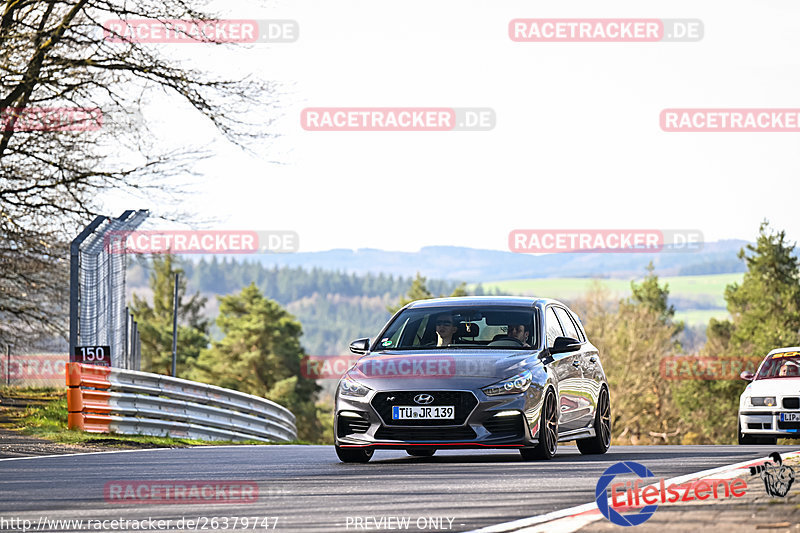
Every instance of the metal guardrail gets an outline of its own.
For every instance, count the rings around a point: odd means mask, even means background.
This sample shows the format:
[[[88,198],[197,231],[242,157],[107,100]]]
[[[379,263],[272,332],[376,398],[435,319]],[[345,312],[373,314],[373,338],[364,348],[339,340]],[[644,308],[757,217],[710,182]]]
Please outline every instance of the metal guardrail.
[[[162,436],[208,440],[257,440],[267,442],[297,440],[297,434],[294,415],[286,408],[263,398],[211,385],[156,374],[69,362],[67,369],[69,428],[94,432]]]

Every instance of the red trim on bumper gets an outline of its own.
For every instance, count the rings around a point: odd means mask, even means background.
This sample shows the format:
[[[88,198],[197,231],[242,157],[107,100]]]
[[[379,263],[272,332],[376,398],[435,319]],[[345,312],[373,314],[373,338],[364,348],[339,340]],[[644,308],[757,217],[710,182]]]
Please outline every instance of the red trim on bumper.
[[[494,448],[507,447],[523,448],[527,446],[519,444],[489,444],[470,442],[465,443],[372,443],[364,445],[346,445],[348,444],[339,445],[340,448],[364,448],[374,446],[392,446],[407,447],[412,446],[435,447],[439,448],[447,446],[474,446]]]

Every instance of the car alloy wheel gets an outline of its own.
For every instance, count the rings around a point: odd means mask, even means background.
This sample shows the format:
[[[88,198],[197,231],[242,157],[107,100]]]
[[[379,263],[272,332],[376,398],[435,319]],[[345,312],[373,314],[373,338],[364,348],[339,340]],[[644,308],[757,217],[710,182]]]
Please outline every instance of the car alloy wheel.
[[[558,420],[559,414],[557,408],[555,393],[550,388],[545,396],[540,417],[539,438],[539,442],[534,448],[524,448],[520,449],[520,453],[524,460],[535,459],[550,459],[556,454],[558,442]]]
[[[580,439],[576,441],[579,451],[583,454],[601,454],[606,453],[610,446],[611,428],[610,405],[610,401],[608,392],[606,388],[602,388],[598,400],[594,424],[595,436],[587,439]]]

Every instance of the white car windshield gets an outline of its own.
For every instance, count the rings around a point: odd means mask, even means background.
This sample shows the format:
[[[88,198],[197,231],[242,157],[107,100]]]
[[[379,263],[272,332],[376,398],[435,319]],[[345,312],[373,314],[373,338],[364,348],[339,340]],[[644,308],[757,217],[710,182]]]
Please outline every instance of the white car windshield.
[[[755,379],[766,379],[788,377],[800,377],[800,352],[784,352],[775,354],[766,359],[761,366]]]

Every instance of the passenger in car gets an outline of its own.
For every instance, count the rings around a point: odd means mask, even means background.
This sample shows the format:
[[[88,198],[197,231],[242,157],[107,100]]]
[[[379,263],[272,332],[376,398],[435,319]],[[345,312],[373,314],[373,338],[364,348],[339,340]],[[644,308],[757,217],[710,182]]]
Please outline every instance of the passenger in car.
[[[457,322],[454,316],[450,314],[440,314],[436,319],[437,346],[446,346],[454,343],[454,336],[457,330]]]

